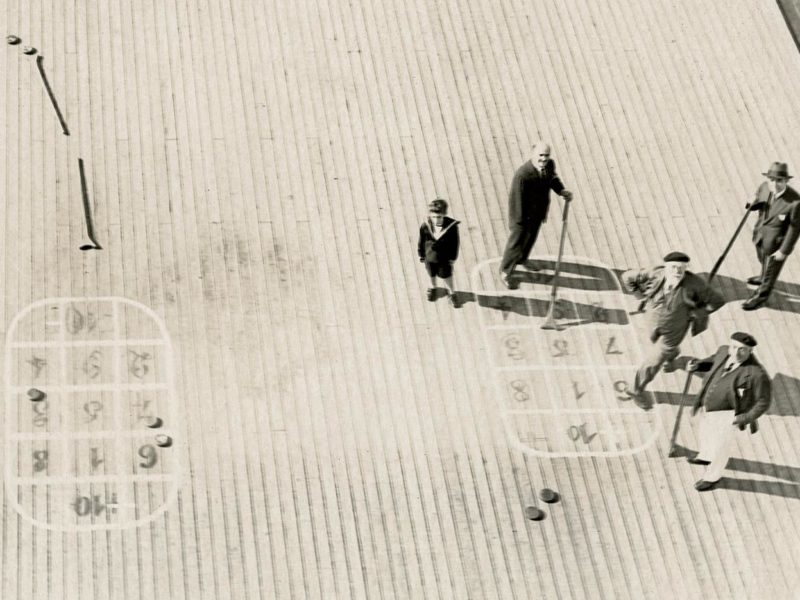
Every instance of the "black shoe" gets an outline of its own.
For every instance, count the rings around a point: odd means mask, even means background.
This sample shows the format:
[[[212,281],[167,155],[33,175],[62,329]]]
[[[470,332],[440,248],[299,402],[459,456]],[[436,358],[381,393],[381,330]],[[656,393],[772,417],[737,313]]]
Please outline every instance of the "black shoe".
[[[457,296],[458,292],[452,292],[451,294],[450,292],[448,299],[449,303],[454,307],[452,308],[459,308],[460,306],[459,300]]]
[[[710,482],[702,479],[697,481],[694,486],[696,490],[701,492],[713,489],[717,485],[719,481]]]
[[[756,275],[758,276],[753,276],[748,278],[747,280],[747,284],[750,285],[757,286],[761,285],[762,281],[762,279],[760,275]]]
[[[742,303],[742,309],[746,311],[750,311],[755,310],[761,307],[766,303],[766,299],[753,296]]]
[[[514,283],[512,279],[512,275],[501,271],[500,274],[500,278],[505,287],[509,289],[514,289]]]
[[[435,301],[436,299],[436,289],[434,288],[428,288],[427,293],[427,300],[431,302]]]
[[[691,458],[687,458],[687,462],[698,465],[710,465],[710,461],[705,460],[694,457],[689,457]]]

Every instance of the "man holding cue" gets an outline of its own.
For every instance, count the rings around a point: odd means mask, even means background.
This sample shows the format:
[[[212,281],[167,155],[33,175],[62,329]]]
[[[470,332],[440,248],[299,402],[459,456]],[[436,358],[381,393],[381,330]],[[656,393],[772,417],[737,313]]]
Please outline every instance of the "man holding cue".
[[[753,240],[761,267],[761,274],[748,278],[747,283],[758,287],[754,294],[741,305],[744,310],[755,310],[764,305],[768,299],[788,256],[792,252],[800,234],[800,195],[792,188],[788,186],[788,181],[791,177],[786,163],[774,162],[764,175],[767,180],[761,184],[752,203],[748,205],[748,210],[758,210],[758,217],[753,234]]]
[[[632,270],[623,273],[622,282],[626,289],[643,299],[644,308],[652,313],[651,348],[646,354],[643,362],[637,370],[632,388],[628,386],[627,395],[641,407],[649,410],[651,404],[644,396],[645,389],[662,367],[670,368],[672,361],[680,355],[680,345],[691,326],[693,335],[699,333],[707,327],[708,315],[719,309],[724,303],[724,299],[701,278],[688,270],[689,257],[682,252],[674,251],[663,257],[664,263],[653,268]]]
[[[744,430],[748,424],[752,434],[758,431],[757,420],[768,408],[771,402],[771,383],[767,372],[753,354],[753,348],[758,344],[751,335],[744,332],[736,332],[731,335],[730,345],[720,346],[715,354],[703,360],[691,359],[686,366],[687,370],[707,373],[692,410],[693,417],[702,407],[702,418],[698,435],[700,447],[697,456],[688,459],[689,463],[708,466],[705,473],[695,484],[695,489],[702,491],[713,489],[721,478],[730,455],[730,445],[737,430]]]
[[[531,158],[518,168],[513,178],[509,195],[509,224],[510,234],[501,260],[500,271],[501,280],[506,287],[511,288],[514,269],[520,263],[527,260],[536,241],[541,224],[546,221],[550,200],[551,190],[570,202],[573,194],[565,189],[564,185],[556,173],[555,163],[551,157],[550,145],[540,141],[533,147]],[[539,270],[532,266],[531,270]]]

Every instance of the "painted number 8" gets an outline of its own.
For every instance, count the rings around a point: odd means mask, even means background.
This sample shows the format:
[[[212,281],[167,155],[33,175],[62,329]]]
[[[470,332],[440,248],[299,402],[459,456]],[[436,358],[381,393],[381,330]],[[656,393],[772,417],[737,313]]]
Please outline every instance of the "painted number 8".
[[[509,384],[513,391],[513,398],[519,402],[523,402],[529,400],[530,396],[526,390],[528,386],[524,381],[518,380],[514,380]]]

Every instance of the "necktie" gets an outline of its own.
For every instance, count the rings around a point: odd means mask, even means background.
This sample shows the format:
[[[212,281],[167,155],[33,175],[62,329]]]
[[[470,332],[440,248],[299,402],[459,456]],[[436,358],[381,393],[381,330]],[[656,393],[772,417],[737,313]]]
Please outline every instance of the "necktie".
[[[726,366],[724,370],[723,374],[726,375],[732,371],[735,365],[735,363],[731,362],[729,362]]]

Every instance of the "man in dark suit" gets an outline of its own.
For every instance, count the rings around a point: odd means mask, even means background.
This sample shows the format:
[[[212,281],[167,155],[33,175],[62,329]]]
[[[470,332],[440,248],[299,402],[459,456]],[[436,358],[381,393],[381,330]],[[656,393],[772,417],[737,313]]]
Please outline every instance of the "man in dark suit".
[[[512,287],[513,271],[518,264],[527,260],[537,238],[541,224],[546,221],[550,200],[551,189],[567,201],[572,200],[572,193],[564,188],[564,185],[556,173],[555,162],[550,158],[551,150],[549,145],[540,141],[533,147],[531,158],[518,168],[513,178],[509,195],[509,225],[510,233],[501,262],[500,269],[501,278],[506,287]]]
[[[653,343],[636,372],[633,386],[628,387],[627,394],[640,408],[649,409],[652,404],[644,394],[645,389],[663,366],[665,370],[671,368],[672,362],[680,353],[680,345],[689,329],[696,335],[707,328],[709,314],[719,309],[724,303],[724,299],[701,278],[688,270],[689,257],[683,252],[675,251],[663,256],[664,264],[650,269],[635,269],[623,273],[622,281],[626,290],[635,294],[643,300],[643,307],[651,316],[650,320],[651,330],[650,339]]]
[[[688,459],[689,463],[706,465],[707,469],[702,479],[696,482],[695,487],[699,492],[714,488],[721,477],[730,455],[730,445],[737,430],[744,430],[748,424],[752,434],[758,431],[757,420],[768,408],[771,402],[771,383],[767,372],[753,354],[753,349],[758,342],[750,335],[743,332],[737,332],[731,335],[731,343],[720,347],[714,355],[700,361],[693,359],[687,363],[687,371],[708,372],[692,409],[693,417],[702,407],[703,415],[699,432],[700,449],[696,456]]]
[[[753,240],[761,267],[760,275],[748,278],[749,284],[758,286],[757,290],[742,305],[743,310],[755,310],[764,305],[767,301],[788,255],[792,252],[800,234],[800,195],[792,188],[788,186],[789,174],[786,163],[774,162],[765,174],[767,180],[758,187],[754,201],[749,205],[750,210],[758,210],[758,216],[753,235]]]

